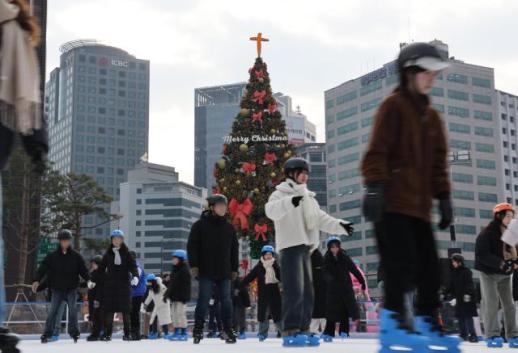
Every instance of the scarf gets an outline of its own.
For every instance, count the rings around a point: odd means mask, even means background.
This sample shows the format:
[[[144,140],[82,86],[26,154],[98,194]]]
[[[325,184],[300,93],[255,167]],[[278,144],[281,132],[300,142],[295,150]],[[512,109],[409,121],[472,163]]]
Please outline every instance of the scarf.
[[[120,251],[120,247],[113,247],[112,249],[114,253],[115,257],[114,260],[114,264],[117,265],[121,265],[122,261],[121,260]]]
[[[314,197],[314,193],[308,190],[306,184],[298,184],[291,180],[289,180],[289,184],[298,196],[303,196],[301,203],[304,216],[306,230],[310,231],[318,228],[319,224],[319,217],[320,209]]]
[[[20,26],[16,19],[20,9],[6,0],[0,0],[0,25],[1,41],[0,56],[0,123],[14,131],[27,135],[32,134],[33,130],[42,129],[42,119],[40,105],[41,101],[40,90],[40,75],[39,66],[34,46],[30,42],[28,34]]]
[[[279,283],[278,279],[276,278],[275,271],[273,267],[275,260],[274,258],[273,258],[269,260],[265,260],[262,256],[260,260],[266,272],[265,277],[265,284],[275,284]]]

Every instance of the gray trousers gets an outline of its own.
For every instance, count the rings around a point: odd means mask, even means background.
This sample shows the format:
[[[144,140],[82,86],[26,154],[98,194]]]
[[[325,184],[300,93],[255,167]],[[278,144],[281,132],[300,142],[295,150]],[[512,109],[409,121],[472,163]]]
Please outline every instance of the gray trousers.
[[[499,303],[501,303],[504,319],[505,330],[507,338],[518,337],[518,331],[516,321],[516,310],[513,299],[512,292],[512,276],[508,275],[492,274],[487,274],[480,272],[480,278],[482,302],[481,301],[482,311],[481,309],[486,338],[487,337],[500,336],[501,332],[498,317]]]

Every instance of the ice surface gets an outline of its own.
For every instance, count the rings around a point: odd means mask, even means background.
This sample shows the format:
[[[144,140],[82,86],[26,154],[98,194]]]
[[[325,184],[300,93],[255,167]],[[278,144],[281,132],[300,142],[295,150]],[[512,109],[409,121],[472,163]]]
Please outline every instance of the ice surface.
[[[205,339],[198,345],[194,345],[191,340],[187,342],[171,342],[164,340],[146,340],[138,342],[124,342],[119,338],[109,342],[86,342],[84,339],[75,344],[70,340],[62,340],[58,342],[43,344],[36,340],[23,340],[20,346],[23,353],[149,353],[170,353],[174,351],[185,353],[209,353],[213,352],[238,353],[271,353],[291,351],[309,351],[351,353],[378,353],[378,345],[376,339],[362,339],[336,340],[332,343],[322,343],[320,347],[314,348],[282,348],[280,339],[271,339],[260,343],[256,338],[250,338],[238,341],[236,345],[229,345],[220,340],[214,339]],[[488,349],[483,343],[473,344],[462,344],[462,353],[487,353]],[[498,349],[499,353],[512,352],[510,348]]]

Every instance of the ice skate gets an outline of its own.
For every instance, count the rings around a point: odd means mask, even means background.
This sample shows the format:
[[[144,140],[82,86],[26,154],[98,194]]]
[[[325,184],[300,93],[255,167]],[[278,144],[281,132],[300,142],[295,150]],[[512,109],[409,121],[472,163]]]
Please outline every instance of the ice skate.
[[[150,332],[148,336],[149,341],[150,340],[154,340],[158,339],[158,332]]]
[[[93,342],[98,341],[100,340],[99,336],[91,335],[90,335],[85,339],[89,342]]]
[[[430,352],[428,348],[430,340],[425,336],[411,332],[406,329],[401,327],[401,322],[397,319],[398,314],[389,310],[383,309],[380,314],[380,332],[379,336],[381,348],[379,352],[382,353],[391,353],[403,349],[407,352],[424,353]]]
[[[518,337],[513,337],[508,339],[509,348],[518,348]]]
[[[11,333],[6,329],[1,327],[0,332],[0,351],[3,353],[19,353],[20,351],[16,347],[19,341],[19,337],[15,334]]]
[[[175,328],[175,330],[173,334],[170,334],[165,337],[167,339],[171,341],[179,341],[180,331],[180,329],[179,328]]]
[[[309,334],[307,335],[306,346],[311,347],[316,347],[320,346],[320,337],[317,335],[313,334]]]
[[[295,334],[293,335],[285,336],[281,339],[283,339],[283,346],[286,347],[304,347],[307,345],[308,337],[307,335],[299,334]]]
[[[439,347],[442,349],[434,349],[430,348],[430,351],[438,351],[450,353],[460,353],[459,344],[460,346],[460,339],[457,337],[445,335],[439,325],[433,323],[433,319],[430,317],[417,316],[415,321],[416,329],[419,332],[430,340],[429,346]]]
[[[333,337],[331,336],[326,334],[322,334],[321,339],[322,337],[323,342],[330,343],[334,342],[333,341]]]
[[[502,348],[503,346],[503,338],[499,336],[494,336],[486,339],[486,343],[488,348]]]
[[[203,338],[203,324],[200,326],[195,325],[194,329],[193,330],[193,343],[198,345]]]
[[[222,332],[223,338],[227,344],[232,344],[236,343],[237,339],[237,338],[233,330],[231,329],[226,329]]]
[[[264,342],[267,338],[267,336],[266,335],[258,334],[259,343],[260,342]]]

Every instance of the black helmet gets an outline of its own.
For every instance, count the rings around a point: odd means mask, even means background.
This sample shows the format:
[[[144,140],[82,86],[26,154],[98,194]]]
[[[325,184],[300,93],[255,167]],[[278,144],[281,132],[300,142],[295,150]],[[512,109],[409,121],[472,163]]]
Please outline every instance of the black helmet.
[[[96,264],[99,265],[101,264],[103,257],[102,255],[98,255],[94,256],[91,260],[91,262]]]
[[[72,234],[70,230],[66,229],[63,229],[58,232],[58,239],[59,241],[64,240],[71,240],[72,238]]]
[[[455,253],[454,255],[453,253],[450,259],[451,261],[455,261],[460,263],[463,264],[464,262],[464,257],[459,253]]]
[[[397,59],[397,65],[400,75],[402,74],[405,69],[412,67],[416,67],[423,70],[438,71],[445,69],[449,66],[448,62],[441,56],[436,46],[428,43],[417,42],[409,44],[403,47],[400,52]]]
[[[213,206],[218,203],[223,203],[226,205],[228,205],[228,201],[226,196],[221,194],[214,194],[206,198],[209,207],[212,206]]]
[[[287,177],[289,173],[290,173],[294,171],[300,171],[304,170],[310,172],[310,165],[304,158],[298,157],[292,157],[285,162],[284,167],[284,173]]]

